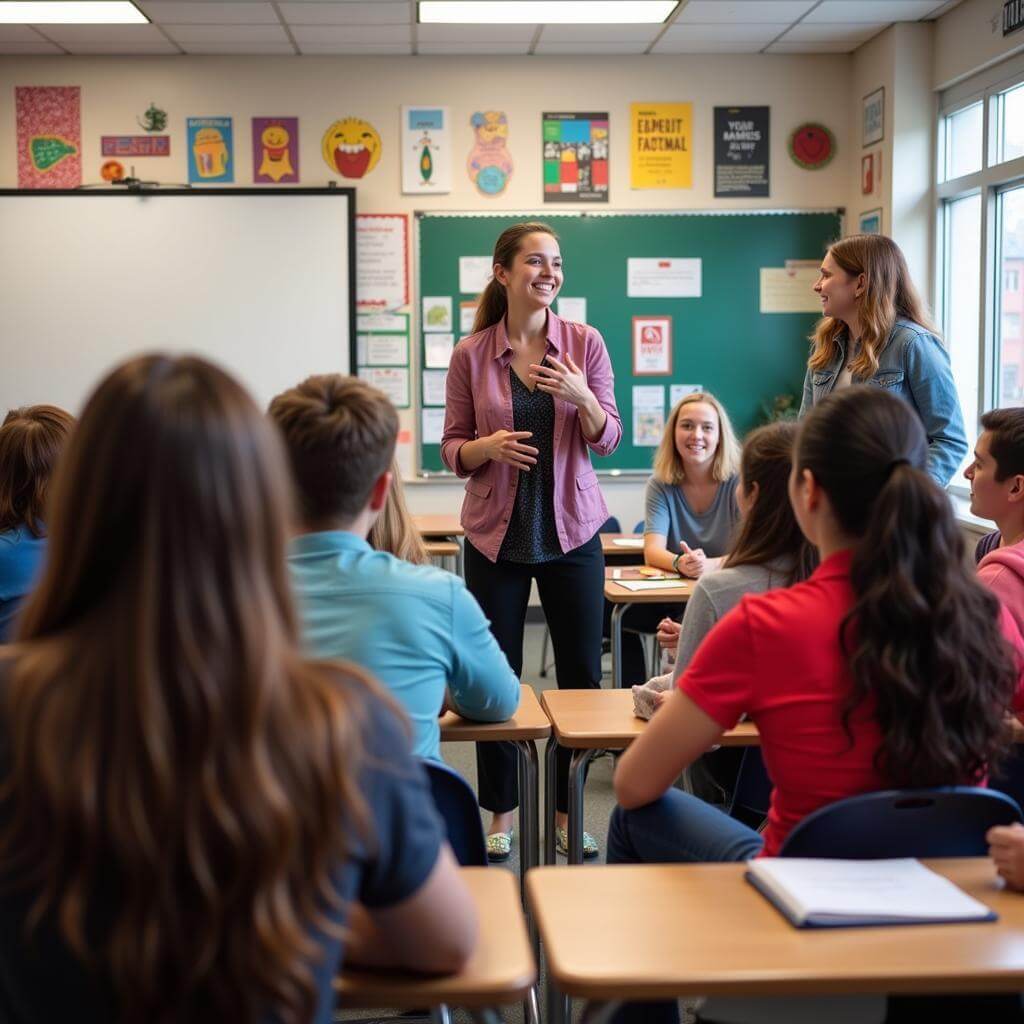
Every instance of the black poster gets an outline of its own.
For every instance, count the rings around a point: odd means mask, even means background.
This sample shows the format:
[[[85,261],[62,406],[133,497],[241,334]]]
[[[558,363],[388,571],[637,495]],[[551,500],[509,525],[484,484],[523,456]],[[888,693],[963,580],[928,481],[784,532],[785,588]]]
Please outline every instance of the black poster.
[[[770,120],[770,108],[766,106],[752,107],[714,107],[714,146],[715,174],[714,197],[764,197],[770,195],[769,164],[770,142],[769,132]]]

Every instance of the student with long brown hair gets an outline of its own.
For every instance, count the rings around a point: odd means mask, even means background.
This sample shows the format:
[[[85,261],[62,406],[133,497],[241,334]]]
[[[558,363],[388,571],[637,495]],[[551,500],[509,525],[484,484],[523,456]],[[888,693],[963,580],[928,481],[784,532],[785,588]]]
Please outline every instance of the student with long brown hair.
[[[821,298],[823,317],[816,326],[803,392],[801,417],[826,395],[855,383],[869,382],[906,400],[919,416],[928,439],[928,471],[943,488],[950,481],[967,451],[963,418],[948,355],[911,280],[905,258],[895,241],[883,235],[859,234],[844,238],[831,245],[823,260],[815,290]]]
[[[290,516],[288,467],[273,429],[238,383],[205,360],[140,356],[114,370],[90,397],[58,471],[49,510],[50,551],[43,578],[24,609],[15,645],[0,662],[0,1014],[7,1021],[153,1022],[325,1024],[333,1018],[332,979],[345,956],[430,969],[454,969],[466,959],[474,938],[474,918],[420,769],[410,758],[406,730],[377,686],[349,665],[305,660],[300,653],[284,555]]]
[[[0,643],[4,642],[10,633],[15,615],[25,596],[31,589],[40,570],[46,547],[46,503],[50,480],[74,423],[73,416],[53,405],[37,405],[11,410],[6,416],[0,429]]]
[[[521,673],[524,626],[531,585],[535,579],[553,643],[558,684],[562,689],[600,686],[604,562],[598,532],[608,514],[589,455],[607,456],[614,451],[622,435],[609,357],[601,336],[593,327],[560,319],[551,308],[564,279],[558,238],[546,224],[528,222],[511,226],[498,237],[493,256],[494,276],[481,296],[472,335],[456,345],[449,368],[441,455],[448,468],[467,481],[461,519],[466,534],[465,567],[467,585],[480,603],[514,672]],[[494,813],[487,844],[492,859],[506,859],[510,851],[513,812],[518,802],[514,750],[510,744],[486,743],[477,747],[481,805]],[[566,850],[569,750],[558,750],[557,845]],[[589,834],[584,837],[584,856],[597,856],[597,844]]]

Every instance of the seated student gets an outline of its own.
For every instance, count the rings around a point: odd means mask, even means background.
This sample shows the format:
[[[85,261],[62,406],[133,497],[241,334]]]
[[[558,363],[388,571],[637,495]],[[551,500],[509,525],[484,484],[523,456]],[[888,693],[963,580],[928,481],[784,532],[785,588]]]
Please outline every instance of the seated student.
[[[490,631],[488,621],[460,578],[433,567],[412,565],[384,551],[374,551],[365,538],[386,502],[392,478],[390,470],[398,429],[397,413],[384,395],[353,376],[314,376],[273,399],[269,411],[284,439],[298,492],[302,532],[291,541],[288,560],[301,614],[305,647],[317,657],[345,657],[372,672],[402,705],[413,723],[413,752],[422,757],[440,758],[438,715],[448,691],[449,704],[464,717],[491,722],[507,720],[519,706],[519,683]]]
[[[741,452],[727,414],[718,400],[708,393],[698,392],[683,397],[672,410],[654,460],[654,471],[647,483],[645,496],[644,557],[645,564],[694,578],[715,567],[727,550],[739,516],[735,493]],[[679,612],[673,605],[635,605],[624,614],[623,624],[642,632],[654,631],[661,620]],[[643,653],[637,635],[626,633],[622,645],[622,679],[627,683],[644,679]],[[606,604],[606,619],[611,607]]]
[[[391,483],[383,509],[371,528],[368,540],[374,550],[387,552],[402,560],[418,565],[431,564],[426,548],[409,512],[397,460],[393,458],[391,468]]]
[[[410,754],[406,729],[389,698],[357,668],[302,658],[285,563],[291,482],[279,439],[240,384],[204,360],[153,355],[131,360],[113,371],[90,398],[58,471],[48,515],[50,549],[44,573],[19,622],[18,642],[0,662],[0,1015],[14,1024],[42,1021],[306,1022],[328,1024],[334,1013],[333,981],[343,957],[427,970],[458,969],[475,943],[475,917],[421,770]]]
[[[1020,629],[1024,632],[1024,408],[1007,408],[989,411],[981,417],[983,431],[975,447],[974,460],[963,473],[971,485],[971,513],[995,521],[998,529],[982,538],[977,545],[978,578],[994,591],[1014,617]]]
[[[10,410],[0,428],[0,644],[9,640],[15,615],[37,576],[43,559],[46,544],[45,505],[49,481],[63,447],[74,425],[74,418],[62,409],[48,404]]]

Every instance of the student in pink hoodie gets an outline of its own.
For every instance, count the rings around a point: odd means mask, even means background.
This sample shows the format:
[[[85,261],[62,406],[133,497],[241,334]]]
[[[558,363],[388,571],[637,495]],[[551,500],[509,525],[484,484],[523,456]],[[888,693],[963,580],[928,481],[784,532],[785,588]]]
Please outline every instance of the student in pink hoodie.
[[[1016,621],[1019,628],[1024,629],[1024,408],[1004,408],[988,412],[981,417],[983,431],[975,447],[975,459],[963,473],[971,485],[971,513],[984,518],[994,520],[998,529],[981,540],[976,549],[979,579],[997,595]]]

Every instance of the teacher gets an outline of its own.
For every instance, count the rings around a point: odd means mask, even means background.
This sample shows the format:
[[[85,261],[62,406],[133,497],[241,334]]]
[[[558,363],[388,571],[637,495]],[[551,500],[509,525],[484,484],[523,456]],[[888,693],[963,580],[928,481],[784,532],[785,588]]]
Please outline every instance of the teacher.
[[[468,477],[461,518],[465,533],[465,572],[467,585],[491,621],[491,629],[516,675],[521,674],[525,619],[532,581],[536,583],[553,644],[559,688],[595,688],[600,686],[604,563],[598,532],[608,514],[587,449],[603,457],[615,451],[623,430],[614,399],[612,370],[604,341],[593,327],[560,319],[550,308],[563,283],[563,264],[557,237],[549,225],[522,222],[505,230],[495,243],[492,278],[481,296],[472,334],[456,345],[448,372],[441,454],[445,465],[460,477]],[[487,843],[491,860],[506,860],[511,848],[513,812],[518,803],[514,747],[493,742],[477,745],[480,806],[493,812]],[[567,853],[568,770],[571,752],[558,748],[556,846]],[[597,856],[597,843],[588,833],[584,838],[584,857]]]
[[[949,357],[911,281],[905,258],[897,244],[887,236],[859,233],[836,242],[828,249],[814,288],[822,302],[823,318],[817,323],[803,391],[801,418],[826,395],[855,383],[868,383],[885,389],[908,402],[918,414],[929,441],[927,471],[942,488],[948,484],[969,448]]]

